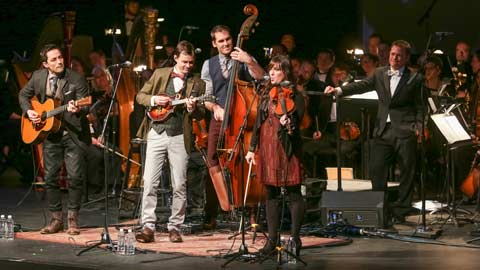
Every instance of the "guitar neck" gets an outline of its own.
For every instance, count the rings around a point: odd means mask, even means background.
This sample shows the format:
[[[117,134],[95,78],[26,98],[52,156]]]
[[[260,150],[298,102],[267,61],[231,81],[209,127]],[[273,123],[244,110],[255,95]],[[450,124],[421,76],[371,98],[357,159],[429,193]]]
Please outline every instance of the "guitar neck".
[[[57,115],[67,110],[67,108],[68,104],[64,104],[66,105],[62,105],[50,111],[46,112],[45,118],[49,118]]]

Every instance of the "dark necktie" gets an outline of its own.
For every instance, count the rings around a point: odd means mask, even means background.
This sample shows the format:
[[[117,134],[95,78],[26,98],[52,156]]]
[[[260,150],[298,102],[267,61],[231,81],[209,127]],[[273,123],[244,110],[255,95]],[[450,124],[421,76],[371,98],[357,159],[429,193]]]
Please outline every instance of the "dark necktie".
[[[49,80],[50,82],[50,89],[53,97],[57,96],[56,95],[57,88],[58,84],[57,86],[58,77],[56,76],[52,76],[52,78],[51,76]]]
[[[225,58],[223,61],[221,66],[222,74],[224,78],[228,78],[229,74],[228,66],[230,61],[230,59],[229,58]]]

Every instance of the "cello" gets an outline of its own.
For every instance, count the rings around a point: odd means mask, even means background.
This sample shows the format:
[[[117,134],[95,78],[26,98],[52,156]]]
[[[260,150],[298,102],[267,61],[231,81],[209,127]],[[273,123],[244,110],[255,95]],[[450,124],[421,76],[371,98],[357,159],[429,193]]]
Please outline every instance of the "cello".
[[[253,84],[243,81],[238,78],[238,61],[234,61],[230,73],[230,78],[227,90],[227,94],[224,112],[224,119],[221,126],[217,148],[220,163],[223,173],[228,198],[222,198],[219,195],[220,205],[224,211],[228,211],[240,206],[245,199],[246,205],[253,206],[265,198],[265,191],[262,184],[259,179],[253,178],[249,186],[249,190],[245,190],[249,168],[248,164],[244,160],[244,152],[245,154],[252,138],[253,126],[256,118],[258,101]],[[249,16],[242,24],[235,46],[241,48],[244,40],[248,39],[250,34],[255,26],[258,15],[258,9],[253,4],[249,4],[244,7],[244,14]],[[253,168],[253,176],[257,168]],[[221,200],[228,199],[228,203]],[[246,192],[248,195],[244,198]]]

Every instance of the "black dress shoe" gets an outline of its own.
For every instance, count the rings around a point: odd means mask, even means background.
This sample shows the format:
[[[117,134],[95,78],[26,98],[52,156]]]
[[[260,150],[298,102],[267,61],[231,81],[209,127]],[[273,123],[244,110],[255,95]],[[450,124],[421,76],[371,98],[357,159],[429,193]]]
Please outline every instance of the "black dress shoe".
[[[406,222],[406,218],[403,216],[394,216],[392,219],[392,223],[395,225],[400,225],[408,223]]]
[[[276,253],[272,252],[276,249],[276,245],[272,241],[268,240],[265,244],[263,248],[259,249],[259,253],[265,255],[273,255]]]

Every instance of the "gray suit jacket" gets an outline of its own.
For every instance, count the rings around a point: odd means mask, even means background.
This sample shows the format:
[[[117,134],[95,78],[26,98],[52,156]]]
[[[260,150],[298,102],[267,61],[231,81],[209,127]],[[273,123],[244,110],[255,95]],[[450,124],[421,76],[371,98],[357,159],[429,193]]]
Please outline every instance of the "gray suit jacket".
[[[63,74],[59,76],[57,84],[58,86],[57,91],[61,91],[61,103],[66,104],[71,100],[77,100],[89,95],[89,89],[86,80],[79,74],[67,68],[66,68]],[[46,93],[46,87],[48,75],[48,69],[41,69],[34,72],[31,78],[27,84],[19,93],[19,102],[24,114],[29,110],[32,109],[31,100],[35,96],[40,103],[44,103],[47,98]],[[75,141],[80,141],[91,145],[91,139],[86,116],[90,106],[85,106],[77,113],[63,112],[62,124],[72,136]]]
[[[389,66],[377,68],[372,76],[358,82],[351,83],[342,87],[342,95],[350,95],[375,90],[378,95],[378,110],[373,136],[381,136],[386,126],[387,115],[390,114],[391,126],[396,136],[403,137],[414,136],[416,130],[420,130],[422,118],[422,103],[421,88],[424,80],[423,76],[417,73],[413,73],[406,67],[393,96],[391,96],[390,85],[390,78],[388,75]]]

